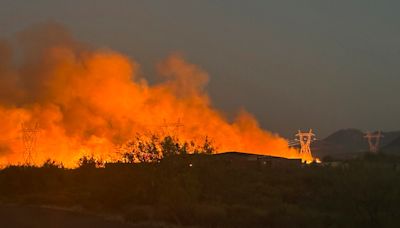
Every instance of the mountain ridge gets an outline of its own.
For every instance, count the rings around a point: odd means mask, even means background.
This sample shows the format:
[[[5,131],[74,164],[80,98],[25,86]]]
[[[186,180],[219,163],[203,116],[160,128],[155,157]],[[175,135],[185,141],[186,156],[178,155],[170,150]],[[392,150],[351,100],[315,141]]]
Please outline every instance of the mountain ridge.
[[[314,156],[322,158],[326,156],[345,158],[350,158],[358,155],[361,153],[369,151],[369,146],[364,132],[358,129],[352,128],[348,128],[346,129],[340,129],[334,132],[325,138],[324,139],[313,142],[311,148]],[[380,148],[382,148],[382,151],[391,151],[396,150],[400,151],[400,131],[391,131],[389,132],[382,132],[383,138],[380,139]],[[390,144],[396,140],[396,144]]]

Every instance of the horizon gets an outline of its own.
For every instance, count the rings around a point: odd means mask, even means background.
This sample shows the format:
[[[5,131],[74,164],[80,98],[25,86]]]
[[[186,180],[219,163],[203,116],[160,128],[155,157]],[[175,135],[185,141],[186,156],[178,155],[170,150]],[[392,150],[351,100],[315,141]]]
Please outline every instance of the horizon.
[[[116,2],[97,1],[95,6],[91,1],[81,1],[78,8],[74,2],[43,1],[32,3],[17,1],[3,1],[8,6],[0,9],[1,28],[0,37],[7,38],[33,25],[47,21],[53,21],[66,25],[78,39],[95,47],[110,48],[138,61],[149,83],[155,83],[159,80],[154,71],[155,63],[172,53],[181,52],[188,61],[199,66],[211,76],[206,88],[214,106],[225,113],[230,120],[239,109],[244,108],[255,116],[263,128],[292,139],[297,130],[312,128],[321,139],[340,129],[347,128],[356,128],[363,131],[370,130],[394,131],[400,128],[397,119],[400,113],[400,108],[394,104],[400,92],[396,87],[400,82],[398,75],[400,71],[396,64],[400,58],[400,44],[396,41],[400,34],[400,16],[393,10],[400,4],[396,2],[382,1],[378,3],[354,1],[333,4],[316,2],[305,4],[296,2],[282,3],[277,1],[242,3],[238,1],[198,2],[171,1],[167,3],[159,1]]]
[[[334,227],[400,227],[400,107],[397,100],[400,96],[400,1],[347,0],[331,1],[309,0],[252,0],[202,0],[69,0],[0,0],[0,116],[0,227],[86,227]]]

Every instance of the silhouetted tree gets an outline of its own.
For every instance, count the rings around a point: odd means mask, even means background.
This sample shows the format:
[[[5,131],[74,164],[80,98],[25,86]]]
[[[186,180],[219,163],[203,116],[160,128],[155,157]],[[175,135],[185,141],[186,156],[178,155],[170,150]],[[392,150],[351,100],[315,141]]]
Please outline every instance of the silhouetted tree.
[[[62,168],[64,167],[62,163],[58,163],[55,161],[51,159],[48,159],[43,163],[42,167],[45,168],[52,169],[50,168],[55,169]]]
[[[130,163],[141,162],[155,162],[159,160],[162,156],[160,147],[160,143],[159,139],[157,135],[151,135],[149,139],[145,139],[142,135],[137,135],[135,139],[127,143],[126,148],[127,146],[127,151],[123,154],[123,158],[126,162]]]
[[[208,137],[206,137],[204,143],[202,147],[202,153],[207,154],[211,154],[215,153],[215,149]]]
[[[92,156],[83,156],[83,157],[79,159],[78,166],[81,168],[94,168],[98,167],[102,165],[102,162],[97,160]]]
[[[137,135],[134,140],[128,142],[125,146],[125,152],[122,153],[122,157],[123,161],[128,163],[145,162],[156,162],[165,157],[169,157],[178,155],[195,154],[203,153],[206,154],[213,154],[216,150],[211,141],[207,136],[204,142],[202,145],[197,145],[193,140],[189,143],[185,141],[181,142],[177,138],[170,136],[165,136],[161,141],[159,136],[154,134],[149,137],[145,137],[141,135]]]
[[[162,153],[164,157],[168,157],[176,155],[180,154],[179,153],[180,148],[179,143],[175,142],[175,140],[170,136],[166,136],[161,143],[161,147]]]

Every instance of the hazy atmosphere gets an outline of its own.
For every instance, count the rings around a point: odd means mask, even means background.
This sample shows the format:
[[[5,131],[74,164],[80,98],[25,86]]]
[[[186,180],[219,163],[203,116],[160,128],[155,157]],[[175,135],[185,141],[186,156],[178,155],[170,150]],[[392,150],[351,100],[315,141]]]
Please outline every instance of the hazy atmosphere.
[[[137,60],[148,80],[153,83],[158,80],[153,71],[155,63],[172,53],[180,52],[191,62],[199,66],[211,76],[206,89],[209,93],[214,106],[225,112],[229,116],[243,108],[255,115],[262,127],[287,137],[293,137],[293,133],[300,128],[314,128],[318,136],[325,136],[340,128],[359,128],[363,130],[396,130],[400,128],[398,118],[400,110],[397,99],[400,94],[399,62],[400,58],[400,18],[398,11],[400,5],[399,1],[336,1],[332,2],[310,1],[183,1],[10,1],[2,0],[0,10],[0,33],[3,38],[7,38],[15,33],[32,25],[48,21],[64,24],[75,37],[94,46],[116,50]]]
[[[79,0],[0,0],[0,227],[18,228],[57,227],[62,228],[99,227],[142,227],[151,228],[174,227],[212,227],[252,228],[267,227],[400,227],[400,61],[400,1],[339,0],[333,1],[311,0],[242,1],[236,0]]]

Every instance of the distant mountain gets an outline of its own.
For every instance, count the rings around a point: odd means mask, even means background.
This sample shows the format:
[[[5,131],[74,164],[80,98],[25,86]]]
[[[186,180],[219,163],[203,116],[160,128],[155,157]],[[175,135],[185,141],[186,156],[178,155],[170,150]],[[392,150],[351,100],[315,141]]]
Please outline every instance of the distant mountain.
[[[394,141],[398,139],[400,136],[400,131],[394,131],[392,132],[383,132],[383,136],[384,136],[381,141],[381,148],[385,147],[385,146],[390,144]]]
[[[399,137],[395,139],[391,142],[384,146],[383,146],[381,150],[384,152],[389,153],[395,153],[400,154],[400,137]]]
[[[312,151],[315,156],[322,158],[326,156],[339,157],[347,157],[351,156],[356,153],[364,152],[368,150],[368,143],[364,137],[364,133],[357,129],[342,129],[330,135],[324,139],[316,141],[312,144]]]
[[[368,141],[365,137],[364,139],[365,133],[360,130],[356,129],[342,129],[336,132],[335,132],[324,139],[316,141],[312,144],[312,151],[315,156],[322,158],[326,156],[330,156],[340,158],[348,158],[356,156],[363,152],[367,152],[369,149]],[[400,138],[400,131],[393,132],[383,132],[383,138],[381,138],[380,146],[382,148],[394,141],[395,139]]]

